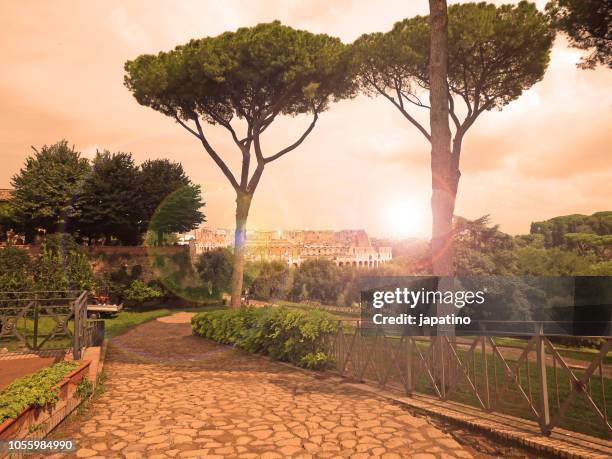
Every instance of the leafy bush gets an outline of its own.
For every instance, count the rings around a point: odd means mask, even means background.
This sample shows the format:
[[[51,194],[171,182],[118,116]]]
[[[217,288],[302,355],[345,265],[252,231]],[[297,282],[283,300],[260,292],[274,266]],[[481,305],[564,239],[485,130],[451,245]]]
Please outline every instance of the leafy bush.
[[[79,290],[91,290],[95,283],[93,273],[87,257],[75,241],[73,237],[64,233],[47,235],[40,251],[36,256],[32,256],[24,249],[10,246],[0,251],[0,292],[38,290],[42,291]]]
[[[141,304],[149,300],[161,297],[163,292],[155,286],[150,286],[146,284],[140,280],[134,280],[131,284],[129,288],[124,291],[124,295],[127,300],[134,303]]]
[[[32,290],[34,282],[32,271],[32,260],[28,252],[25,249],[9,246],[0,251],[0,291],[5,292],[27,291]]]
[[[62,233],[54,233],[46,236],[41,248],[41,252],[35,260],[33,268],[37,290],[91,290],[95,284],[93,273],[88,258],[70,234]]]
[[[322,369],[330,365],[332,361],[326,352],[325,338],[337,331],[337,321],[329,314],[320,310],[304,311],[282,308],[263,308],[243,307],[236,310],[221,310],[201,313],[193,317],[192,324],[194,334],[225,344],[230,344],[253,353],[260,353],[281,361],[286,361],[311,369]]]
[[[210,293],[214,297],[221,297],[221,294],[230,290],[232,274],[232,264],[233,256],[231,250],[220,248],[202,253],[196,262],[196,269],[202,281],[206,283]]]
[[[253,263],[249,263],[245,270],[251,279],[245,279],[245,283],[249,284],[249,290],[254,298],[260,300],[281,299],[285,299],[291,288],[292,282],[292,270],[283,262],[276,259],[271,261],[261,261]]]
[[[69,361],[64,361],[42,369],[33,374],[18,379],[0,392],[0,423],[7,419],[16,417],[29,405],[42,406],[53,404],[59,399],[59,390],[53,388],[69,373],[78,367],[78,363]]]

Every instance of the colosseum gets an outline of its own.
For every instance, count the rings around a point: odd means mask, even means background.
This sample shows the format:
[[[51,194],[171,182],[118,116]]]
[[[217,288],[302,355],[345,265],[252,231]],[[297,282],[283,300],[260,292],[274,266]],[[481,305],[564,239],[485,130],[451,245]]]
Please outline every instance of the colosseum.
[[[321,231],[305,230],[292,230],[280,231],[247,231],[246,250],[246,257],[248,261],[263,261],[280,260],[291,266],[298,266],[307,259],[320,258],[332,260],[337,266],[348,266],[376,268],[386,263],[392,259],[391,247],[375,247],[364,230]],[[202,253],[221,247],[233,247],[233,232],[224,229],[201,228],[182,236],[182,243],[189,244],[191,255],[194,259]]]

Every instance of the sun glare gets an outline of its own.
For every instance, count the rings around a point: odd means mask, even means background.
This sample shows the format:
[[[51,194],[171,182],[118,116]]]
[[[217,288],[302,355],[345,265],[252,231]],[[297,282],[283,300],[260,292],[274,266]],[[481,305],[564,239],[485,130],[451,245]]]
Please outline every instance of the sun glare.
[[[406,199],[404,200],[396,199],[398,200],[391,201],[386,210],[386,223],[389,233],[394,237],[398,238],[423,236],[424,232],[425,219],[426,215],[426,210],[413,200]]]

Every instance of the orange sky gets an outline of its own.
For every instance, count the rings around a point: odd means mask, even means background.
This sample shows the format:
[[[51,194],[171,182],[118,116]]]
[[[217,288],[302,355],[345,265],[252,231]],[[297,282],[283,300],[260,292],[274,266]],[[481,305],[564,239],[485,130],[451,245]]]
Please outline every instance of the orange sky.
[[[386,31],[399,19],[428,11],[426,0],[380,0],[340,0],[178,1],[44,1],[0,2],[0,52],[4,61],[0,75],[0,187],[5,187],[31,152],[30,145],[38,146],[65,138],[88,156],[98,148],[132,152],[138,161],[165,156],[182,163],[193,181],[203,186],[208,223],[213,226],[233,227],[234,192],[196,140],[169,119],[151,109],[138,105],[123,84],[123,62],[140,54],[166,50],[193,38],[278,19],[294,27],[332,34],[349,43],[363,32]],[[457,214],[473,218],[489,213],[503,230],[513,233],[528,232],[530,222],[562,214],[612,210],[612,93],[612,70],[581,71],[574,67],[581,53],[566,46],[563,39],[557,39],[545,79],[501,112],[484,113],[470,130],[464,143]],[[321,116],[315,130],[300,148],[267,167],[253,203],[249,225],[250,229],[303,228],[320,229],[364,228],[374,235],[391,234],[398,225],[392,221],[395,210],[406,212],[405,233],[420,236],[427,235],[430,227],[429,143],[385,100],[361,97],[335,105]],[[290,143],[309,122],[308,118],[282,119],[268,131],[265,145],[274,149]],[[237,158],[237,153],[223,131],[211,130],[210,139],[226,157]]]

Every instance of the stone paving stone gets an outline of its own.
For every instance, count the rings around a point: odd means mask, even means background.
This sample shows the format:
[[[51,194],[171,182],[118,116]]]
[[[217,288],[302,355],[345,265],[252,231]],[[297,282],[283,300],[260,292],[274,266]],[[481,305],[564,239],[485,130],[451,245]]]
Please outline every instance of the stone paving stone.
[[[213,458],[254,458],[365,457],[396,458],[473,457],[450,436],[422,419],[412,416],[386,400],[331,380],[255,356],[249,355],[192,335],[188,315],[182,313],[141,325],[112,341],[107,352],[105,391],[84,415],[60,427],[53,437],[78,439],[76,457],[160,458],[165,457]]]

